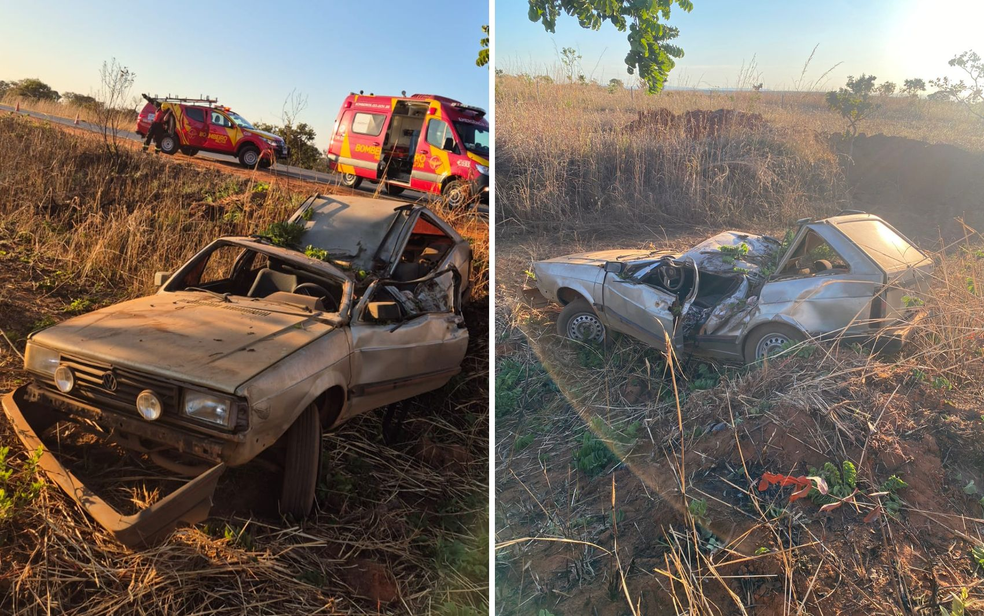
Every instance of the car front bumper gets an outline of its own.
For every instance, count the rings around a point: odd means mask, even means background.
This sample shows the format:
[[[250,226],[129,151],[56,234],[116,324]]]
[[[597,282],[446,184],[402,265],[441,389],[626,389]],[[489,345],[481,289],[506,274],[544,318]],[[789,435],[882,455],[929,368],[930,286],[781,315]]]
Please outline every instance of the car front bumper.
[[[29,451],[43,450],[38,464],[49,478],[57,484],[118,541],[128,547],[147,545],[164,538],[180,523],[193,524],[200,522],[208,516],[217,483],[227,466],[219,462],[168,496],[136,514],[125,515],[117,511],[85,485],[83,481],[62,464],[42,442],[39,435],[56,422],[65,419],[64,415],[45,405],[29,399],[28,392],[30,386],[23,386],[2,397],[2,406],[18,437]]]

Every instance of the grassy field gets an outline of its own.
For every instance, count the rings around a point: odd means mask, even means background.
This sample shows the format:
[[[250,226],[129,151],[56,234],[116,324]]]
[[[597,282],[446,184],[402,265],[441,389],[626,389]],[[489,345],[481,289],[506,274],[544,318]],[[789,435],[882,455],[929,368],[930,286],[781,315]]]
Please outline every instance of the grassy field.
[[[626,90],[610,93],[602,87],[543,83],[528,78],[505,75],[496,79],[496,192],[501,224],[528,229],[569,221],[592,227],[617,221],[676,223],[766,223],[774,226],[850,203],[850,188],[841,169],[844,159],[831,144],[831,137],[843,132],[847,123],[825,106],[822,93],[782,93],[671,91],[653,97]],[[906,97],[877,97],[881,108],[861,126],[864,133],[906,138],[925,144],[950,144],[978,158],[984,153],[984,135],[979,122],[957,105]],[[737,113],[755,124],[741,121],[695,131],[683,121],[664,126],[640,121],[640,114],[669,113],[679,115],[698,110]]]
[[[205,524],[178,530],[162,546],[131,552],[114,542],[56,487],[43,480],[3,417],[0,433],[0,614],[176,614],[393,613],[478,614],[487,612],[488,512],[488,225],[483,219],[461,214],[452,223],[471,242],[475,257],[472,300],[465,308],[471,339],[463,373],[445,388],[411,401],[401,443],[387,446],[381,439],[382,412],[366,414],[324,438],[325,480],[319,487],[315,514],[301,525],[289,523],[272,512],[268,495],[276,481],[252,466],[228,472],[221,482],[213,515]],[[310,192],[304,185],[263,173],[227,173],[220,165],[143,155],[128,148],[112,154],[98,138],[2,113],[0,123],[0,387],[3,393],[25,381],[20,354],[29,331],[114,302],[153,292],[153,272],[174,269],[214,237],[254,233],[288,216]],[[113,492],[113,498],[139,508],[160,497],[155,488],[166,476],[135,457],[115,456],[108,465],[91,467],[93,479]],[[247,506],[230,508],[230,500]]]
[[[974,229],[984,218],[982,127],[949,106],[890,98],[853,144],[836,138],[844,125],[822,106],[821,95],[673,92],[652,98],[501,76],[497,81],[496,361],[496,604],[499,615],[648,614],[970,614],[984,606],[984,498],[984,463],[979,444],[984,436],[984,299],[979,282],[984,276],[984,239]],[[662,354],[624,337],[606,349],[565,342],[554,333],[558,307],[534,309],[520,298],[532,261],[580,251],[620,248],[682,249],[729,227],[781,236],[798,218],[831,213],[858,206],[884,216],[933,252],[937,265],[926,318],[903,353],[888,357],[857,347],[810,344],[764,366],[728,367]],[[813,491],[804,499],[790,498],[796,488],[760,481],[768,473],[823,477],[837,499]],[[741,111],[734,124],[709,128],[686,122],[688,111]]]

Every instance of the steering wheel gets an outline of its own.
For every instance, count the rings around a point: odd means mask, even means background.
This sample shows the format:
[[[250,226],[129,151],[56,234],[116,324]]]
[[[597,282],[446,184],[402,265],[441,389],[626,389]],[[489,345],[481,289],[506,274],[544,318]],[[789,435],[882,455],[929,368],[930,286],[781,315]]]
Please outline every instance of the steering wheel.
[[[316,283],[307,282],[296,285],[293,289],[292,293],[314,297],[320,297],[327,311],[331,312],[337,310],[338,306],[335,300],[326,289]]]
[[[667,263],[661,266],[658,272],[661,283],[668,291],[678,291],[682,286],[684,281],[684,277],[681,270],[677,266]]]

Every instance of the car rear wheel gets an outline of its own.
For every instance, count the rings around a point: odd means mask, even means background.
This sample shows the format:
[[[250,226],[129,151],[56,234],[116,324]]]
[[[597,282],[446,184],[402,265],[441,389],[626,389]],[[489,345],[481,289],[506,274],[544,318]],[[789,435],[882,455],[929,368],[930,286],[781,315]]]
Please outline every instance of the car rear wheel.
[[[200,150],[197,148],[185,146],[180,146],[180,152],[187,156],[195,156]]]
[[[386,188],[389,195],[393,196],[397,196],[403,193],[405,189],[404,187],[398,186],[387,182]]]
[[[256,167],[260,159],[259,157],[260,153],[258,149],[254,146],[249,145],[244,147],[240,152],[238,158],[243,167],[252,168]]]
[[[452,180],[446,184],[442,190],[442,194],[449,209],[456,209],[464,207],[471,200],[470,188],[467,182],[460,180]]]
[[[805,340],[803,333],[791,326],[780,323],[769,323],[754,330],[746,339],[744,346],[744,355],[746,363],[760,361],[769,357],[774,357],[793,345]]]
[[[563,308],[557,322],[558,334],[575,341],[589,343],[604,343],[606,338],[606,328],[588,302],[580,298],[571,302]]]
[[[342,184],[347,187],[355,189],[361,185],[363,178],[360,177],[353,173],[347,173],[342,175]]]
[[[168,133],[162,136],[158,143],[161,152],[168,155],[173,155],[180,150],[180,143],[176,135]]]
[[[320,472],[322,433],[320,417],[317,406],[313,403],[300,415],[284,436],[286,440],[286,451],[280,499],[280,512],[299,519],[305,517],[311,511],[315,498],[315,492]]]

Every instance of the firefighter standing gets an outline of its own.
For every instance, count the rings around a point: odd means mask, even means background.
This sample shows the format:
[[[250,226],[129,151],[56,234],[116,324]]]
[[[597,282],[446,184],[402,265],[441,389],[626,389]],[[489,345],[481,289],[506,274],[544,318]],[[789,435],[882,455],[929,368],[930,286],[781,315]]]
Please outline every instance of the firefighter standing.
[[[162,111],[161,103],[155,103],[157,110],[153,121],[149,129],[142,150],[146,152],[151,141],[155,141],[155,153],[161,152],[160,143],[160,138],[167,134],[171,122],[173,118],[173,112],[169,109]]]

